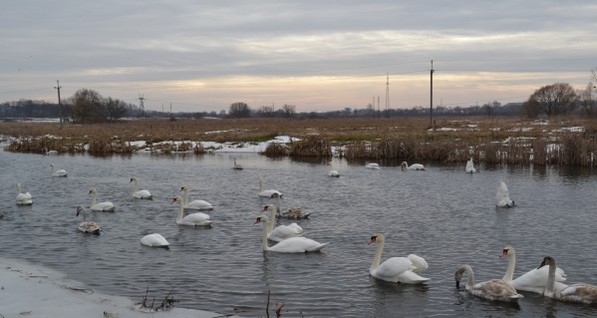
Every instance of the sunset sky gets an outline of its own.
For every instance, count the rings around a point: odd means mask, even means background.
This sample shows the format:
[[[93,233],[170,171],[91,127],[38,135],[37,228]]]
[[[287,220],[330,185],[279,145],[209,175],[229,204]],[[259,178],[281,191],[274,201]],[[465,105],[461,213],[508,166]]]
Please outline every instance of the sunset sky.
[[[597,3],[593,0],[565,1],[540,0],[522,1],[445,0],[415,1],[373,0],[280,1],[116,0],[80,1],[21,0],[4,3],[0,15],[0,102],[29,99],[57,102],[56,80],[60,80],[62,98],[67,98],[83,87],[137,105],[140,95],[145,97],[145,109],[182,111],[195,112],[228,110],[230,103],[242,101],[254,109],[264,106],[291,104],[300,112],[366,107],[379,99],[385,109],[386,73],[389,77],[390,108],[410,108],[414,106],[429,107],[430,61],[434,61],[434,105],[467,106],[495,101],[503,103],[525,101],[538,87],[559,82],[569,83],[576,89],[584,89],[592,78],[591,69],[597,66]]]

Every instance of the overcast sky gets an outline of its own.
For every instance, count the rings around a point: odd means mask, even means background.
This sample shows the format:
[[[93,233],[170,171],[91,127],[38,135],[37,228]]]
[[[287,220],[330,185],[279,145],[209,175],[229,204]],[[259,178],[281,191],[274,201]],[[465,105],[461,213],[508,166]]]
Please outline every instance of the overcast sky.
[[[389,75],[390,108],[429,107],[430,61],[434,61],[434,105],[467,106],[495,101],[502,103],[525,101],[538,87],[559,82],[569,83],[576,89],[585,89],[591,78],[591,69],[597,66],[597,1],[593,0],[488,0],[374,1],[352,0],[280,1],[200,0],[36,0],[20,0],[3,3],[0,13],[0,102],[22,99],[57,101],[56,80],[60,80],[62,98],[70,97],[80,88],[93,89],[105,97],[111,97],[138,104],[140,95],[145,97],[145,109],[183,111],[226,111],[232,102],[244,101],[253,109],[263,106],[294,104],[298,112],[342,109],[346,107],[361,108],[379,100],[383,110],[386,104],[386,75]]]

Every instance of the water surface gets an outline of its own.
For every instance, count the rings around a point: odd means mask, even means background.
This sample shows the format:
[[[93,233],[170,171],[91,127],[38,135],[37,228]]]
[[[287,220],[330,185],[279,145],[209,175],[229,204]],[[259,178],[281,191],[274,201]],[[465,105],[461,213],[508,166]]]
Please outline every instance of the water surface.
[[[468,317],[578,317],[595,315],[595,307],[554,302],[537,294],[526,293],[517,305],[483,301],[455,288],[453,273],[462,263],[472,265],[478,281],[503,277],[508,261],[497,258],[503,247],[511,243],[517,250],[518,259],[515,277],[539,265],[544,256],[552,255],[567,273],[569,282],[597,283],[596,224],[597,173],[586,169],[562,169],[539,167],[481,167],[481,174],[464,174],[464,165],[440,166],[428,164],[425,172],[402,172],[399,165],[384,165],[378,170],[364,169],[364,163],[351,164],[335,158],[332,166],[341,172],[341,178],[327,178],[330,165],[281,159],[270,159],[254,154],[227,154],[158,156],[138,154],[130,157],[46,156],[0,152],[0,208],[6,216],[0,222],[0,257],[16,258],[51,267],[98,290],[141,300],[148,288],[152,297],[162,298],[170,291],[180,302],[176,306],[249,316],[263,316],[267,293],[271,291],[272,303],[285,303],[283,317],[395,317],[399,316]],[[312,219],[298,221],[308,237],[321,242],[331,242],[322,253],[293,255],[262,252],[260,247],[261,225],[252,224],[264,205],[273,201],[258,198],[258,176],[265,176],[266,188],[276,188],[284,193],[280,208],[299,207],[312,213]],[[382,259],[414,253],[428,260],[430,268],[421,275],[432,279],[424,286],[400,285],[377,281],[367,274],[376,249],[366,242],[374,232],[383,232],[387,239]],[[191,199],[204,199],[217,206],[210,214],[215,225],[210,229],[178,226],[175,221],[178,206],[169,203],[183,184],[189,186]],[[77,231],[76,205],[89,206],[91,199],[87,194],[91,187],[97,188],[99,200],[109,200],[116,204],[116,213],[93,212],[88,216],[103,226],[102,236],[88,236]],[[501,179],[508,184],[511,197],[518,205],[513,209],[499,210],[494,207],[495,192]],[[155,232],[163,234],[172,243],[169,250],[150,248],[138,243],[141,236]],[[17,207],[15,203],[17,181],[35,197],[33,207]],[[155,200],[134,200],[129,177],[138,176],[140,187],[152,191]],[[69,178],[50,178],[50,163],[69,171]],[[238,171],[232,169],[234,156],[246,169]]]

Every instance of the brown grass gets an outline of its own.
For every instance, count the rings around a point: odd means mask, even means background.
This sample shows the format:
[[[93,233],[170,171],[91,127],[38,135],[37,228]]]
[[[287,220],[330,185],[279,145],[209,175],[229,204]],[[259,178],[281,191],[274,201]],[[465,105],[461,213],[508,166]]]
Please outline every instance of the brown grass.
[[[195,147],[188,141],[247,142],[269,140],[278,135],[288,135],[302,139],[287,145],[270,145],[263,154],[270,156],[312,157],[322,158],[331,157],[331,146],[345,146],[345,151],[340,155],[348,159],[391,160],[453,162],[462,162],[472,157],[477,161],[499,164],[546,164],[591,166],[596,165],[594,158],[597,147],[597,121],[573,117],[558,118],[543,122],[533,122],[518,118],[437,118],[434,130],[428,130],[428,118],[382,118],[304,119],[259,118],[212,120],[167,120],[149,119],[103,124],[80,125],[66,124],[62,130],[56,123],[30,123],[0,122],[0,134],[21,138],[11,143],[4,149],[11,151],[40,153],[52,150],[59,152],[79,153],[84,151],[81,145],[89,144],[89,152],[96,155],[127,154],[136,151],[127,142],[143,139],[151,144],[166,141],[187,141],[175,147],[172,143],[162,145],[159,151],[166,154],[175,151],[192,151],[198,155],[207,152],[199,145]],[[584,133],[565,131],[562,127],[584,126]]]

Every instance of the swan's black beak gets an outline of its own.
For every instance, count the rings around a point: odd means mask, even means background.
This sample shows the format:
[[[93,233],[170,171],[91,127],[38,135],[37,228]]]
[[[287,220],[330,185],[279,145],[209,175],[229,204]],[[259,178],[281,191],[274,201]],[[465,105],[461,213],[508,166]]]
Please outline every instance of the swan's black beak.
[[[539,267],[536,268],[539,269],[547,264],[545,264],[545,259],[544,259],[539,266]]]

